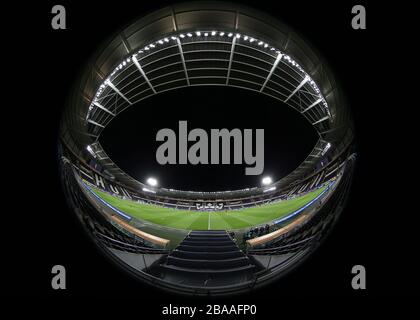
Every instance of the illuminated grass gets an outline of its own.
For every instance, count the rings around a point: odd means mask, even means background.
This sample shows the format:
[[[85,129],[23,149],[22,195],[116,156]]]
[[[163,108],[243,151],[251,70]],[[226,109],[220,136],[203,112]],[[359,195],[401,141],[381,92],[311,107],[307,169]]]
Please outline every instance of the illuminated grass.
[[[156,224],[173,228],[191,230],[224,229],[222,230],[240,229],[266,223],[285,216],[299,209],[319,195],[326,188],[323,187],[297,198],[264,205],[235,210],[216,211],[212,212],[202,211],[192,211],[175,209],[149,204],[138,203],[131,200],[124,200],[104,192],[97,189],[91,188],[92,191],[112,206],[121,211],[134,218],[150,222]]]

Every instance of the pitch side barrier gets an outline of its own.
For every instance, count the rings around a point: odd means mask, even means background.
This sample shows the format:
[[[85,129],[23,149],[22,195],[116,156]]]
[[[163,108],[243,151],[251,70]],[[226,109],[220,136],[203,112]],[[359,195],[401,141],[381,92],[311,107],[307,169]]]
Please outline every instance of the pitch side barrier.
[[[247,246],[251,248],[269,242],[282,235],[285,234],[294,228],[299,225],[308,218],[306,215],[302,215],[294,221],[286,226],[268,234],[255,238],[246,241]]]
[[[255,238],[246,241],[247,246],[251,248],[255,247],[259,245],[264,244],[273,240],[287,233],[296,227],[300,225],[306,221],[309,217],[306,213],[297,218],[292,222],[288,224],[284,227],[265,235]],[[330,190],[333,185],[334,185],[335,181],[332,181],[319,195],[302,207],[286,216],[280,219],[271,222],[275,225],[286,221],[294,217],[303,211],[321,198],[324,194]]]
[[[114,210],[110,215],[103,210],[98,209],[97,205],[92,202],[100,199],[98,198],[93,198],[94,193],[90,191],[88,187],[83,184],[81,180],[74,171],[75,170],[68,161],[63,161],[63,166],[65,166],[64,173],[66,175],[65,186],[71,195],[70,201],[72,206],[77,209],[79,216],[86,228],[92,236],[104,242],[108,245],[112,243],[114,248],[118,243],[118,249],[124,251],[152,254],[157,253],[161,254],[166,252],[165,249],[154,248],[156,244],[159,248],[165,248],[169,241],[146,233],[139,230],[133,231],[131,226],[121,218],[117,218]],[[126,218],[132,219],[127,216]]]
[[[313,224],[315,218],[316,221],[320,221],[319,219],[325,220],[324,225],[333,219],[329,218],[321,218],[323,214],[319,215],[318,208],[315,213],[306,213],[301,215],[288,225],[266,235],[248,240],[247,242],[248,253],[259,254],[274,253],[279,254],[286,246],[284,245],[272,248],[268,247],[265,249],[258,247],[261,245],[265,245],[270,244],[293,232],[298,229],[303,225]],[[330,212],[337,212],[338,204],[342,203],[344,194],[343,190],[347,189],[349,184],[347,165],[347,160],[346,162],[338,166],[337,170],[341,170],[341,174],[338,179],[330,182],[330,185],[322,192],[324,193],[334,188],[333,193],[330,193],[323,202],[324,203],[320,211],[326,212],[331,217]],[[302,208],[279,220],[277,221],[283,221],[289,219],[301,211]],[[350,162],[349,165],[353,166],[352,160],[354,159],[354,154],[349,157]],[[311,201],[314,202],[323,195],[322,193]],[[310,235],[308,238],[304,238],[305,241],[314,238]],[[317,232],[316,237],[321,237],[321,234]],[[310,234],[316,234],[313,230]],[[325,230],[325,226],[321,228]],[[295,245],[293,241],[291,245]],[[314,223],[319,225],[319,222]]]
[[[108,219],[121,228],[133,235],[134,235],[151,243],[165,248],[169,244],[170,240],[158,237],[148,233],[142,231],[136,228],[129,224],[132,219],[131,217],[123,212],[112,206],[95,194],[82,179],[81,184],[85,190],[87,192],[91,195],[97,200],[104,205],[112,210],[116,214],[106,214],[106,218]]]

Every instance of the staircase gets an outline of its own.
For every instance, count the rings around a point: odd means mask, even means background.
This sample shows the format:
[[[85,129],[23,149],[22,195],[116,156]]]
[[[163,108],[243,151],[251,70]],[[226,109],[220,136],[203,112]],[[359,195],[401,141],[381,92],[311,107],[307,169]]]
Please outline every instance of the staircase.
[[[228,285],[230,283],[236,283],[250,280],[253,276],[256,266],[250,262],[249,258],[240,250],[227,232],[223,231],[205,230],[207,231],[191,231],[186,237],[167,257],[166,261],[160,265],[164,277],[169,278],[173,281],[178,278],[182,283],[190,285],[208,286],[208,287]],[[187,277],[185,273],[189,273]]]

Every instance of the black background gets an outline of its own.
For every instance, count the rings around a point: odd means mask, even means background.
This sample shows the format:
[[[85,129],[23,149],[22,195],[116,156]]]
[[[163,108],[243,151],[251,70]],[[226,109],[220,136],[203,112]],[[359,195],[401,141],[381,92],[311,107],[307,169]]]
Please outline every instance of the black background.
[[[13,75],[7,81],[12,84],[7,108],[11,115],[3,118],[5,159],[3,183],[8,189],[2,198],[11,204],[2,209],[2,235],[5,239],[2,254],[2,281],[1,290],[3,294],[28,294],[53,298],[83,296],[109,298],[134,298],[136,308],[149,311],[153,316],[159,316],[162,306],[170,303],[183,305],[204,304],[211,301],[221,303],[256,303],[260,314],[287,310],[287,296],[303,304],[321,296],[331,296],[320,301],[327,303],[334,297],[362,297],[390,295],[406,295],[416,288],[413,257],[418,251],[414,246],[413,234],[410,230],[417,210],[408,210],[408,186],[401,180],[410,173],[401,156],[404,140],[395,133],[406,129],[395,127],[403,116],[401,102],[395,93],[403,79],[394,75],[396,55],[407,49],[401,32],[389,18],[404,19],[400,11],[377,3],[362,1],[367,10],[367,30],[353,30],[350,23],[352,6],[360,3],[352,1],[309,2],[241,1],[271,14],[286,23],[308,39],[323,55],[330,64],[347,96],[354,115],[357,133],[358,158],[354,181],[348,203],[338,223],[327,240],[310,259],[283,279],[261,290],[237,297],[218,299],[194,299],[167,294],[138,282],[108,262],[85,235],[74,214],[67,209],[57,168],[56,146],[59,116],[69,90],[87,59],[109,35],[137,17],[171,3],[167,1],[121,1],[115,3],[60,1],[67,9],[67,30],[57,32],[50,27],[52,2],[22,6],[20,10],[3,11],[18,18],[8,26],[7,33],[12,37],[6,68],[11,69]],[[53,291],[50,285],[52,265],[63,264],[67,270],[67,290]],[[356,291],[351,288],[351,267],[357,264],[363,264],[367,270],[367,291]],[[394,49],[398,38],[399,50]]]

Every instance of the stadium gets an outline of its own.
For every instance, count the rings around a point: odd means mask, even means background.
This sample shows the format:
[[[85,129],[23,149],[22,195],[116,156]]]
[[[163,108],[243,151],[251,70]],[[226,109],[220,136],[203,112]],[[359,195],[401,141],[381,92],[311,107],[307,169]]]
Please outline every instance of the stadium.
[[[210,3],[184,3],[159,10],[143,17],[121,30],[102,46],[87,65],[71,92],[62,119],[59,143],[60,162],[63,185],[69,203],[96,244],[115,263],[134,276],[157,287],[174,292],[195,295],[210,295],[232,294],[260,287],[283,276],[307,258],[324,239],[342,211],[347,197],[355,164],[354,131],[350,112],[342,92],[331,71],[318,53],[287,26],[263,13],[247,7],[221,2]],[[214,88],[221,87],[249,91],[291,108],[316,131],[317,141],[308,155],[294,170],[276,180],[265,177],[259,186],[251,185],[241,189],[208,191],[186,190],[160,186],[158,180],[150,178],[143,183],[122,170],[108,155],[101,143],[101,135],[105,128],[126,109],[139,108],[155,96],[192,87]]]

